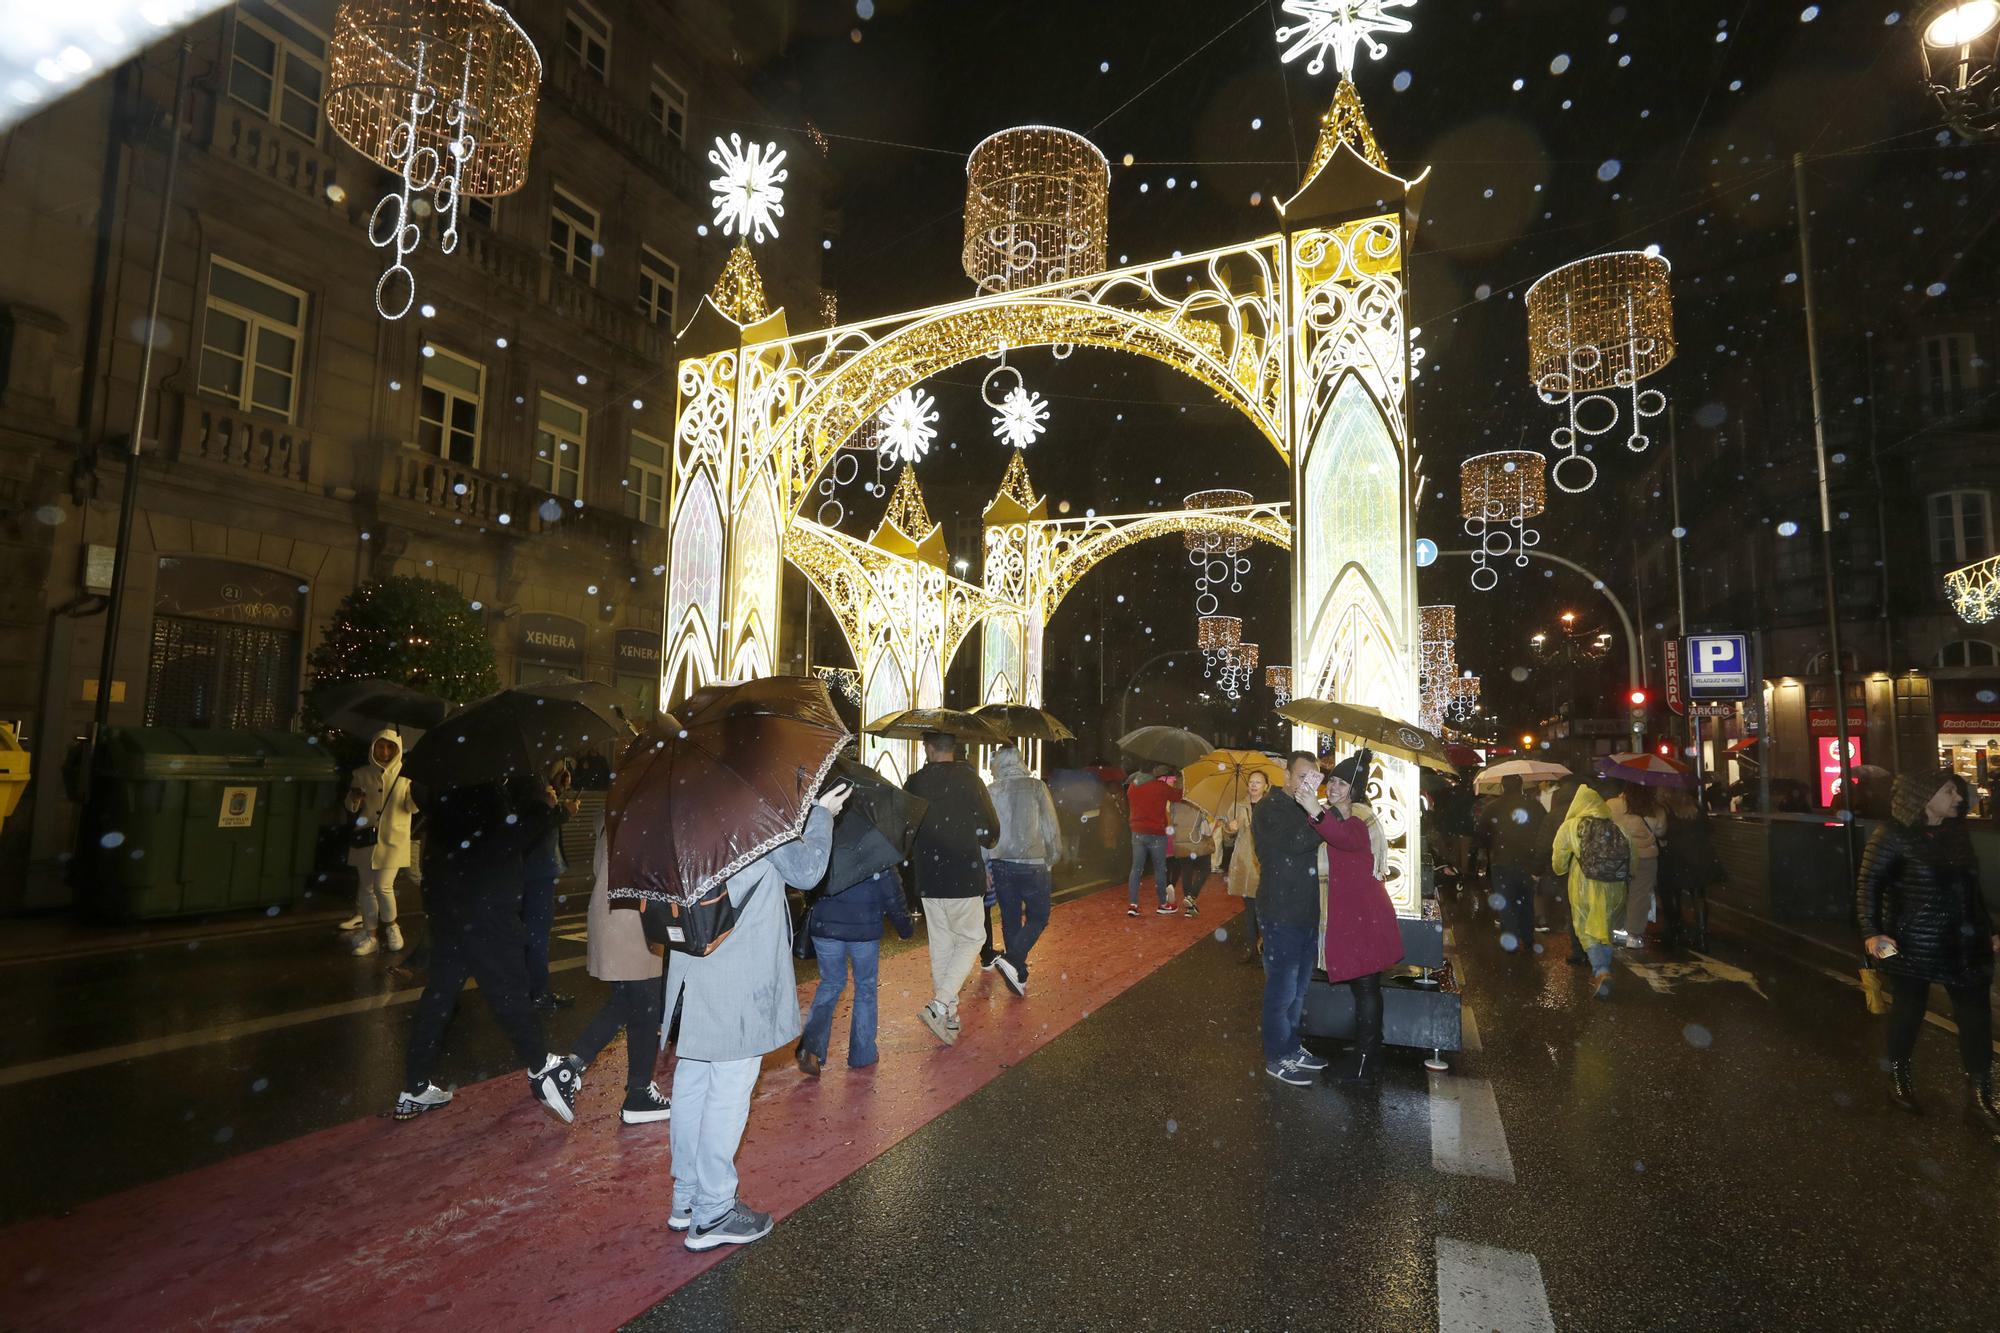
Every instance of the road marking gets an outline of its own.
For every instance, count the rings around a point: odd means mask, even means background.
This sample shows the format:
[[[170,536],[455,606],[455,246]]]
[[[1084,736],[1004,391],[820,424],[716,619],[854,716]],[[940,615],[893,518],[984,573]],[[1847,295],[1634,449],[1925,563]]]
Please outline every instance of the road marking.
[[[1633,961],[1628,954],[1621,954],[1621,960],[1628,969],[1645,981],[1658,994],[1672,994],[1681,982],[1703,983],[1720,982],[1742,984],[1763,998],[1768,999],[1753,974],[1746,970],[1697,951],[1691,951],[1695,962],[1642,963]]]
[[[1554,1333],[1554,1324],[1538,1260],[1533,1255],[1485,1246],[1440,1236],[1437,1241],[1438,1321],[1439,1333]]]
[[[1861,984],[1857,974],[1844,973],[1813,963],[1802,964],[1852,989],[1860,990]],[[1924,1021],[1954,1036],[1958,1034],[1958,1027],[1953,1020],[1927,1009]],[[2000,1055],[2000,1039],[1993,1043],[1994,1052]]]
[[[160,1054],[230,1041],[238,1038],[414,1002],[422,993],[421,986],[260,1018],[0,1068],[0,1087],[13,1085]],[[550,973],[583,967],[588,959],[578,957],[550,962]],[[468,979],[466,989],[476,988],[476,981]]]
[[[1492,1086],[1489,1080],[1434,1073],[1429,1075],[1431,1140],[1434,1168],[1443,1173],[1495,1179],[1515,1184],[1516,1176]]]
[[[1474,1014],[1470,1006],[1461,1004],[1461,1051],[1476,1053],[1483,1051],[1483,1045]]]

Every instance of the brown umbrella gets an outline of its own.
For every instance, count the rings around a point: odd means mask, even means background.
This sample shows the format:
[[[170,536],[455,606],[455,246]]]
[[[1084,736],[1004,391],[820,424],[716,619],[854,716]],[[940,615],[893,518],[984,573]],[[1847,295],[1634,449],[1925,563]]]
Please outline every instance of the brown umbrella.
[[[626,751],[605,806],[610,899],[629,908],[646,899],[691,905],[707,891],[778,846],[801,835],[823,780],[852,736],[838,718],[822,681],[783,675],[705,691],[686,701],[679,724],[666,717],[649,726]]]
[[[1076,739],[1068,727],[1051,713],[1043,709],[1024,705],[992,703],[973,710],[973,715],[996,727],[1010,738],[1022,738],[1051,743]]]
[[[1326,700],[1296,699],[1277,711],[1280,718],[1339,735],[1351,736],[1377,752],[1449,774],[1457,770],[1445,754],[1446,744],[1433,733],[1369,707]]]
[[[887,739],[920,740],[927,733],[942,732],[976,744],[994,744],[1004,742],[1008,737],[992,723],[969,712],[945,708],[917,708],[886,715],[865,726],[864,731]]]

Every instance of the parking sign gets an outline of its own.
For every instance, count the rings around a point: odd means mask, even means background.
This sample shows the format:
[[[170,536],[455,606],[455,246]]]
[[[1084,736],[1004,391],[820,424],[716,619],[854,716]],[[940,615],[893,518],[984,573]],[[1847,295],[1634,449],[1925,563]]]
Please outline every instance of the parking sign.
[[[1738,699],[1748,697],[1750,677],[1746,636],[1740,634],[1690,635],[1687,640],[1686,665],[1690,698],[1694,700]]]

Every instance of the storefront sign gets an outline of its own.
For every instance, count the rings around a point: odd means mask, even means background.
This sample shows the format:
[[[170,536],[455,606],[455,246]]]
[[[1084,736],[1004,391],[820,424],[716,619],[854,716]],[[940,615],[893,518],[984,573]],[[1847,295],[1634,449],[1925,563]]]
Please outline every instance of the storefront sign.
[[[547,613],[522,613],[519,617],[517,650],[522,659],[548,666],[580,669],[584,665],[586,626],[573,618]]]
[[[253,826],[257,789],[253,786],[223,787],[217,828],[246,828]]]
[[[1680,666],[1680,641],[1676,638],[1668,638],[1663,645],[1665,686],[1664,691],[1667,704],[1677,716],[1685,712]]]
[[[1834,737],[1837,730],[1834,710],[1828,709],[1811,709],[1809,715],[1810,731],[1816,736]],[[1847,728],[1851,737],[1859,735],[1866,728],[1866,713],[1862,708],[1850,708],[1847,713]]]
[[[1689,635],[1687,644],[1688,695],[1692,700],[1745,698],[1749,692],[1750,671],[1747,638],[1742,634]]]
[[[1840,742],[1837,737],[1823,736],[1816,739],[1819,765],[1819,802],[1822,807],[1831,808],[1839,802],[1841,790]],[[1860,739],[1849,739],[1848,744],[1849,770],[1862,764],[1862,750]]]
[[[1937,725],[1940,735],[2000,735],[2000,712],[1938,712]]]
[[[154,608],[157,614],[297,630],[304,619],[306,585],[296,575],[225,560],[202,557],[162,557],[159,562]]]
[[[645,675],[657,674],[661,656],[661,637],[657,631],[646,629],[621,629],[616,632],[614,639],[614,658],[617,671],[624,674]]]

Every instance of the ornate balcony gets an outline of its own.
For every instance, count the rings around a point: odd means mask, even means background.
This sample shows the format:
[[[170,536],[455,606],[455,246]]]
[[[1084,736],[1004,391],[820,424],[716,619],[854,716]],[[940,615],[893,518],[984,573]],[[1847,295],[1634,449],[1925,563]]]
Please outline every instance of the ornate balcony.
[[[172,455],[176,462],[200,464],[268,481],[306,487],[311,485],[312,438],[301,429],[276,417],[247,412],[189,394],[182,394],[180,419]]]
[[[580,118],[604,134],[617,147],[698,212],[708,207],[708,190],[695,157],[662,130],[644,111],[617,98],[594,73],[579,67],[566,51],[557,55],[548,83],[549,91]]]

